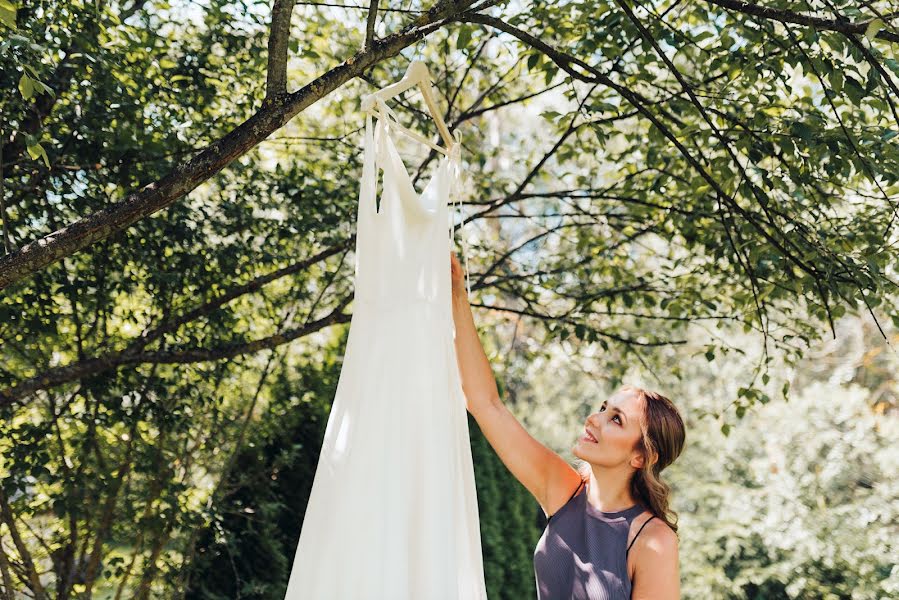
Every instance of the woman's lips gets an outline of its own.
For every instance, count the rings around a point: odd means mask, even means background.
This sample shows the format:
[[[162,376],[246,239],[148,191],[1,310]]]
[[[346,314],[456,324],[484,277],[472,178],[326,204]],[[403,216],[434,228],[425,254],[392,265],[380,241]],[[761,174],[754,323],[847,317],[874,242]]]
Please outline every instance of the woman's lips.
[[[579,440],[591,443],[598,443],[598,442],[586,429],[584,435]]]

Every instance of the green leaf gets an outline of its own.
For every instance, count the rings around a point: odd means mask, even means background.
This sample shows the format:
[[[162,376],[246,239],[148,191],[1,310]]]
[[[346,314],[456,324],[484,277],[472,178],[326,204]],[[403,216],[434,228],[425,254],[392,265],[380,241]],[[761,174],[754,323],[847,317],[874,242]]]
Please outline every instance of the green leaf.
[[[812,139],[814,135],[813,129],[804,123],[799,121],[794,121],[791,128],[794,135],[800,137],[804,142],[809,143]]]
[[[18,88],[20,92],[25,100],[29,100],[33,95],[34,90],[33,81],[27,74],[23,74],[19,81]]]
[[[50,166],[48,157],[45,151],[39,142],[32,145],[27,145],[27,150],[32,159],[42,158],[46,166],[49,167]]]
[[[37,94],[45,93],[47,94],[54,95],[52,88],[51,88],[39,80],[32,78],[31,82],[33,89],[34,87],[38,88]]]
[[[16,28],[16,14],[17,10],[14,4],[8,0],[0,0],[0,22],[11,28]]]
[[[554,110],[549,110],[541,113],[540,112],[540,116],[544,119],[548,121],[554,122],[557,120],[561,113]]]
[[[462,25],[459,29],[456,40],[456,48],[459,49],[466,48],[470,42],[474,28],[466,25]]]
[[[832,88],[834,92],[838,94],[842,91],[843,87],[844,79],[842,73],[838,70],[835,69],[830,73],[829,78],[830,83]]]
[[[865,91],[869,94],[880,84],[880,75],[877,70],[872,68],[868,73],[865,87]]]
[[[861,105],[861,100],[866,94],[865,90],[859,82],[853,78],[846,76],[845,89],[847,94],[855,105]]]
[[[544,83],[548,86],[558,71],[558,66],[553,63],[549,63],[545,71],[544,79]]]
[[[866,29],[865,33],[865,37],[870,41],[876,36],[878,32],[884,24],[881,18],[876,18],[871,21]]]

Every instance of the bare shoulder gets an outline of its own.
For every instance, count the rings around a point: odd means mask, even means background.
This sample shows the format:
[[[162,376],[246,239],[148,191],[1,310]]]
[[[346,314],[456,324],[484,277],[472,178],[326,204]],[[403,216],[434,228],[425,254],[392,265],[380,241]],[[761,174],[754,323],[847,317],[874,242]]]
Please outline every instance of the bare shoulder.
[[[547,479],[544,499],[539,500],[547,519],[564,506],[583,482],[579,473],[567,463],[560,463],[550,471]]]
[[[679,557],[678,552],[679,542],[676,532],[666,523],[657,517],[653,519],[648,512],[632,522],[631,540],[641,526],[645,525],[634,542],[629,555],[628,565],[632,580],[632,600],[679,600]]]
[[[678,537],[674,530],[666,523],[657,517],[648,521],[640,536],[644,545],[654,547],[663,550],[676,551],[678,544]]]

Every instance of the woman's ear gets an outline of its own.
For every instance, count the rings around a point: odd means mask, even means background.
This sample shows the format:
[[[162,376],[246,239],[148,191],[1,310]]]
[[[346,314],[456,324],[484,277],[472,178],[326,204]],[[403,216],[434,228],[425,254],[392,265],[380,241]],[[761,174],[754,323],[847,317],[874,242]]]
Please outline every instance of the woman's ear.
[[[642,453],[638,453],[633,460],[632,458],[631,464],[634,468],[638,470],[643,468],[644,462],[644,457]]]

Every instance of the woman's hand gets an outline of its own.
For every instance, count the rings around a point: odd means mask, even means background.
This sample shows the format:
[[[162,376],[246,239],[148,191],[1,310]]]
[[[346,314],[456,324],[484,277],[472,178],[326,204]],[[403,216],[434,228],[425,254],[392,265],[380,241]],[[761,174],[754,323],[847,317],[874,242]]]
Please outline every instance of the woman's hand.
[[[454,298],[464,297],[465,293],[464,275],[462,267],[454,252],[451,249],[450,254],[451,271],[452,287],[452,293]]]

